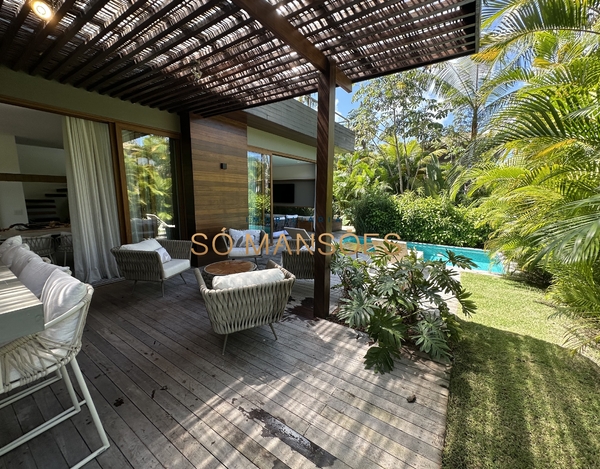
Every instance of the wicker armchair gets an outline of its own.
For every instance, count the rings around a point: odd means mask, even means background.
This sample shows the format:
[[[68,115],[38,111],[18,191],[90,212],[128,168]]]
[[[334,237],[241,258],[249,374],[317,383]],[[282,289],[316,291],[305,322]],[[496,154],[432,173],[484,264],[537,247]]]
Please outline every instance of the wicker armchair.
[[[73,238],[71,233],[65,232],[61,232],[60,236],[56,239],[56,248],[55,253],[63,253],[63,261],[62,265],[65,266],[67,259],[67,253],[73,253],[74,248],[73,245]]]
[[[261,249],[260,253],[255,253],[252,246],[250,244],[247,249],[246,246],[245,237],[241,247],[235,247],[233,246],[230,248],[227,238],[225,238],[225,243],[227,248],[231,250],[228,255],[228,259],[254,258],[255,263],[258,263],[258,258],[262,258],[264,254],[264,250]],[[260,230],[259,239],[261,244],[267,235],[263,230]],[[229,228],[225,233],[230,234]],[[239,230],[242,231],[249,231],[247,230]],[[259,243],[255,245],[258,247]]]
[[[17,339],[0,347],[0,394],[28,385],[25,389],[0,401],[0,409],[62,379],[71,399],[72,406],[11,442],[0,449],[0,456],[5,454],[80,412],[83,405],[87,405],[94,425],[101,441],[101,446],[71,468],[73,469],[81,467],[107,449],[110,444],[76,359],[77,354],[82,347],[81,339],[93,291],[91,286],[83,284],[61,272],[57,272],[58,276],[53,275],[44,288],[43,299],[46,324],[44,331]],[[66,368],[70,363],[84,399],[79,400]],[[54,373],[53,377],[31,384]],[[70,285],[79,283],[75,292]]]
[[[283,268],[289,271],[298,279],[314,279],[314,252],[307,250],[300,250],[296,253],[294,248],[290,254],[287,250],[282,250],[282,264]]]
[[[161,282],[162,295],[164,296],[164,281],[176,275],[180,275],[184,282],[186,283],[182,273],[190,268],[191,252],[192,242],[185,240],[178,240],[156,239],[167,251],[173,260],[163,263],[161,260],[160,254],[155,251],[146,251],[126,250],[119,247],[112,248],[111,251],[115,258],[121,274],[125,279],[134,281],[134,288],[138,281],[148,281]]]
[[[295,277],[291,273],[269,260],[266,268],[279,268],[284,274],[284,279],[276,282],[219,290],[208,289],[199,270],[195,268],[195,273],[213,330],[218,334],[225,334],[222,352],[224,355],[229,333],[248,329],[262,325],[269,324],[277,341],[277,337],[272,324],[281,320],[295,281]]]

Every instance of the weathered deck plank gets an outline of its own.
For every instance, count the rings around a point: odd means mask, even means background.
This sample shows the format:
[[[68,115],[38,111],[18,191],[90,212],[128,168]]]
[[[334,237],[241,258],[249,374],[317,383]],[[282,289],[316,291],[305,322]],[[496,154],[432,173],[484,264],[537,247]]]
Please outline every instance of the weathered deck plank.
[[[444,435],[448,374],[448,367],[407,354],[392,373],[380,377],[364,369],[363,358],[368,346],[365,336],[334,323],[304,319],[290,314],[276,327],[277,341],[267,326],[230,335],[225,356],[221,355],[222,337],[213,333],[192,273],[185,274],[188,284],[175,280],[168,285],[164,299],[155,284],[140,284],[132,295],[130,282],[121,282],[96,288],[84,336],[84,345],[78,359],[113,446],[86,468],[226,468],[305,469],[319,467],[346,469],[440,468]],[[81,413],[43,436],[0,458],[0,467],[65,468],[99,444],[86,407]],[[21,425],[30,425],[70,405],[66,391],[60,382],[32,398],[0,410],[0,444],[21,433]],[[273,416],[285,428],[317,445],[312,453],[301,453],[257,415]],[[312,289],[309,281],[299,282],[287,311],[297,309]],[[406,401],[413,393],[418,398],[413,404]]]

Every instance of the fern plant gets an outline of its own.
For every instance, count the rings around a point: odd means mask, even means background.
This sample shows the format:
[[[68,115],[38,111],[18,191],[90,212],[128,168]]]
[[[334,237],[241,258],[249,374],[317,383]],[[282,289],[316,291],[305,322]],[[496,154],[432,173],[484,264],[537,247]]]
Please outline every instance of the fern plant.
[[[404,343],[411,343],[436,360],[447,360],[451,357],[449,341],[457,337],[460,331],[459,324],[455,315],[450,310],[448,303],[451,299],[456,299],[462,307],[462,312],[468,316],[475,312],[476,306],[457,279],[456,271],[448,268],[445,260],[427,261],[420,259],[413,252],[400,260],[392,260],[399,247],[386,243],[377,248],[370,261],[354,259],[336,250],[332,262],[332,271],[341,277],[341,286],[344,290],[338,317],[351,327],[365,331],[370,336],[372,344],[365,356],[365,367],[381,374],[391,371]],[[446,251],[447,259],[455,267],[470,268],[474,265],[468,258]]]

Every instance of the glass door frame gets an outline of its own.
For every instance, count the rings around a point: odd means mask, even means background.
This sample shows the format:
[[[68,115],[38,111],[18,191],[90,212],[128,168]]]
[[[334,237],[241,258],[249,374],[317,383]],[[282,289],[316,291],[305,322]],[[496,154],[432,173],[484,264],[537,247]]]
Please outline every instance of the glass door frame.
[[[181,161],[182,153],[181,142],[182,134],[137,125],[117,122],[109,124],[111,128],[111,143],[113,147],[113,164],[116,188],[117,202],[119,209],[119,220],[121,231],[121,240],[122,244],[132,243],[132,230],[130,220],[130,212],[127,188],[127,181],[123,145],[123,130],[151,134],[170,138],[173,143],[173,154],[171,158],[171,166],[173,190],[173,206],[174,222],[178,228],[179,238],[181,234],[180,220],[184,219],[182,215],[183,201],[181,177],[182,166]]]
[[[270,180],[269,182],[270,186],[269,190],[270,194],[270,229],[269,238],[272,239],[272,237],[274,226],[273,221],[274,217],[273,210],[274,206],[273,201],[273,157],[275,156],[292,159],[304,162],[311,163],[316,165],[316,160],[312,160],[308,158],[284,153],[283,152],[270,150],[264,148],[247,145],[247,152],[254,152],[269,155],[269,170]]]

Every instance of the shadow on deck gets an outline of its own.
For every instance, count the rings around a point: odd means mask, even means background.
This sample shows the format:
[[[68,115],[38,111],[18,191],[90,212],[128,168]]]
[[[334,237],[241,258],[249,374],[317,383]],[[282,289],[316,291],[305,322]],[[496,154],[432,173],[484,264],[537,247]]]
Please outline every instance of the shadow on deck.
[[[440,468],[444,437],[448,390],[448,368],[414,356],[404,358],[390,375],[379,376],[364,369],[362,359],[368,347],[366,337],[352,330],[328,321],[306,319],[288,312],[281,323],[275,325],[279,340],[275,341],[267,325],[230,335],[225,356],[221,356],[222,337],[213,333],[192,271],[185,273],[187,286],[179,279],[168,280],[164,299],[157,284],[143,283],[132,294],[130,281],[96,287],[83,340],[83,348],[78,358],[111,443],[111,448],[85,467],[90,468],[304,468]],[[0,468],[26,467],[63,468],[99,444],[86,407],[76,417],[0,458]],[[68,395],[60,382],[0,411],[0,445],[68,405]],[[287,311],[309,306],[310,281],[299,281]],[[410,403],[406,399],[414,395],[417,401]]]

